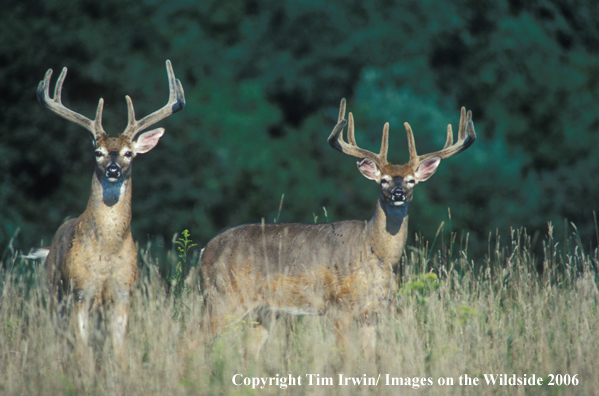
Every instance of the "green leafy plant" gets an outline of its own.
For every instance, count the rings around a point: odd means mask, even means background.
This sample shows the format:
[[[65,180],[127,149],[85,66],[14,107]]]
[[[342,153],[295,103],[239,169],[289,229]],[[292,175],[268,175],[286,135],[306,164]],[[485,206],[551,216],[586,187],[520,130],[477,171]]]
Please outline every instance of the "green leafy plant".
[[[437,275],[431,272],[432,273],[420,274],[416,275],[413,280],[408,281],[399,291],[398,296],[411,296],[415,297],[417,301],[423,303],[427,301],[427,297],[439,288],[441,284],[438,280]]]
[[[189,232],[187,229],[182,232],[182,237],[179,237],[175,242],[177,248],[179,260],[175,266],[172,274],[169,279],[174,297],[175,310],[174,311],[174,317],[182,319],[181,320],[184,324],[184,313],[183,309],[184,305],[182,300],[184,295],[187,291],[185,285],[185,278],[189,268],[190,256],[190,250],[198,244],[192,243]]]

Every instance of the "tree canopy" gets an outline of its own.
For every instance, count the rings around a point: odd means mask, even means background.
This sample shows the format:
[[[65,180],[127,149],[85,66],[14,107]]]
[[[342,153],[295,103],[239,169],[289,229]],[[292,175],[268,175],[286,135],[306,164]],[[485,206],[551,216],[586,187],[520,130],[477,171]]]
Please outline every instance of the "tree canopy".
[[[204,1],[168,0],[76,0],[8,0],[0,14],[0,137],[0,241],[4,248],[19,227],[14,243],[22,250],[48,243],[63,220],[83,213],[88,200],[94,158],[87,132],[42,108],[35,98],[36,85],[49,67],[55,71],[53,85],[62,66],[69,70],[63,89],[63,103],[74,110],[92,118],[100,96],[105,99],[104,128],[113,137],[126,127],[125,95],[131,96],[140,117],[164,105],[169,94],[164,61],[169,58],[186,92],[187,108],[159,124],[167,129],[156,150],[135,160],[133,175],[133,236],[142,243],[188,229],[201,245],[226,228],[249,222],[315,222],[371,218],[378,193],[376,185],[359,174],[352,159],[332,150],[325,142],[335,123],[340,99],[346,97],[356,120],[356,138],[361,146],[377,151],[384,122],[391,122],[389,162],[404,163],[408,157],[403,121],[412,125],[419,153],[442,148],[447,124],[457,130],[461,105],[473,111],[478,141],[462,154],[444,161],[434,177],[417,187],[410,217],[410,233],[420,232],[431,239],[450,209],[452,231],[469,234],[472,254],[486,253],[489,232],[524,226],[530,234],[547,232],[547,222],[574,222],[586,247],[599,244],[593,213],[599,209],[599,156],[593,152],[599,147],[599,3],[580,0],[520,1],[428,0],[323,1],[257,0]]]

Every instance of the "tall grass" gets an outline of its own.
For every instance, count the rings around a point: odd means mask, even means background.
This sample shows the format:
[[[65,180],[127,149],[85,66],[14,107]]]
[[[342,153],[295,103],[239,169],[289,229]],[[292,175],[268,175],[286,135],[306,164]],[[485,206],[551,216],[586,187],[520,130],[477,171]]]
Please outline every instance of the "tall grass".
[[[94,343],[90,343],[92,370],[83,370],[72,345],[72,331],[59,330],[46,304],[45,275],[39,265],[21,260],[14,251],[2,262],[0,284],[0,395],[73,395],[78,394],[119,395],[340,394],[401,394],[413,392],[426,395],[514,395],[591,395],[599,389],[598,251],[585,251],[576,236],[566,241],[554,242],[551,228],[544,242],[543,257],[534,257],[530,248],[531,241],[524,230],[514,230],[504,244],[498,236],[490,236],[488,258],[481,262],[468,261],[467,239],[445,234],[441,226],[434,244],[417,237],[416,246],[408,248],[402,268],[400,291],[394,299],[393,309],[380,313],[376,327],[376,345],[373,350],[361,348],[361,325],[355,322],[345,332],[346,347],[340,347],[336,336],[335,321],[328,315],[276,322],[270,337],[258,356],[247,347],[258,334],[251,325],[240,322],[219,338],[207,339],[198,326],[202,318],[202,299],[197,287],[196,270],[188,281],[191,292],[175,294],[159,268],[177,263],[177,258],[149,247],[140,249],[142,276],[134,292],[127,338],[125,367],[118,365],[102,324],[98,328]],[[484,374],[502,374],[542,378],[545,384],[556,374],[562,379],[576,376],[579,385],[505,386],[485,384]],[[236,373],[246,377],[302,377],[302,385],[290,386],[283,390],[275,385],[254,389],[250,386],[235,386],[231,380]],[[340,374],[350,377],[382,377],[378,386],[337,385]],[[459,385],[459,378],[464,375],[479,378],[479,385]],[[312,374],[313,383],[331,377],[336,385],[308,385],[308,374]],[[405,385],[385,386],[385,374],[400,379]],[[185,306],[185,331],[183,321],[173,319],[179,306]],[[432,385],[414,386],[423,377],[432,379]],[[439,378],[454,381],[454,385],[438,385]],[[175,298],[182,299],[182,305],[175,304]]]

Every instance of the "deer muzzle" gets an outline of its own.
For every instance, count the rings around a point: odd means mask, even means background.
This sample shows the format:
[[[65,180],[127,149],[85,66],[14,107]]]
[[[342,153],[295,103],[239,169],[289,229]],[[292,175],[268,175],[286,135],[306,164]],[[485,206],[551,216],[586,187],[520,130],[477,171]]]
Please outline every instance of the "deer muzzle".
[[[393,189],[391,193],[391,202],[396,206],[400,206],[405,204],[406,196],[405,192],[402,188],[398,187],[394,189]]]
[[[118,179],[121,175],[121,171],[120,167],[113,163],[106,168],[105,174],[108,179],[112,181],[114,181],[111,179]]]

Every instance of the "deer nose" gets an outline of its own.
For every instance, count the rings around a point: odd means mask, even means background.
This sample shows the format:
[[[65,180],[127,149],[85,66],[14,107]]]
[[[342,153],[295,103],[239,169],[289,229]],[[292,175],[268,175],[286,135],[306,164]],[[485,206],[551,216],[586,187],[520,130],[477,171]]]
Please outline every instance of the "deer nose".
[[[391,200],[394,202],[398,202],[405,201],[405,194],[404,190],[398,187],[394,189],[393,189],[391,193]]]
[[[113,163],[108,166],[105,173],[107,178],[119,178],[121,174],[120,168],[115,164]]]

